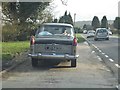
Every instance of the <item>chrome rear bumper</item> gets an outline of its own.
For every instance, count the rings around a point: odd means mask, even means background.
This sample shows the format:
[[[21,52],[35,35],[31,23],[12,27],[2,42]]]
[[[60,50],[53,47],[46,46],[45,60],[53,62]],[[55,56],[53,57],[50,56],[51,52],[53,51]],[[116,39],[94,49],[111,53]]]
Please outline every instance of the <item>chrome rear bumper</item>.
[[[33,58],[44,59],[76,59],[80,56],[78,55],[74,55],[76,56],[67,54],[63,55],[55,55],[57,54],[48,55],[44,54],[46,55],[40,53],[38,54],[29,54],[27,55]]]

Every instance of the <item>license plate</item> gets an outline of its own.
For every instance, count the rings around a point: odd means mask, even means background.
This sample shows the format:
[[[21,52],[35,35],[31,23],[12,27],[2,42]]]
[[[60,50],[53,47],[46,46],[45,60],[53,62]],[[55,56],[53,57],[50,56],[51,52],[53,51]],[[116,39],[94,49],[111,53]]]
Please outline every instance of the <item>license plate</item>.
[[[60,46],[56,45],[46,45],[45,48],[45,50],[52,51],[60,50],[61,49]]]

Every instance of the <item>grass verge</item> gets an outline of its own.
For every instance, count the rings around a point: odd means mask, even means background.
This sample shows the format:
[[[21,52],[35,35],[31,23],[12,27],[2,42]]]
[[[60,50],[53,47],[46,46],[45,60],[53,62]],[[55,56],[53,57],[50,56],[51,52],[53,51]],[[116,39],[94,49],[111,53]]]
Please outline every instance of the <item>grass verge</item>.
[[[76,34],[77,40],[78,38],[78,43],[84,42],[85,40],[80,34]]]
[[[28,50],[29,46],[29,41],[21,41],[17,42],[2,42],[2,60],[11,60],[16,54],[20,54],[20,53]]]

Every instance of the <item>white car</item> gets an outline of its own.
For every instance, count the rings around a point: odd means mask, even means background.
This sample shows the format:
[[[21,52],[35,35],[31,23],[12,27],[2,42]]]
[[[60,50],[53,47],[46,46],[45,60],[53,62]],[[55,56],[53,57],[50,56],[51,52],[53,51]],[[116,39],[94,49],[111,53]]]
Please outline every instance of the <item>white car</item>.
[[[96,31],[94,38],[95,41],[99,40],[97,39],[102,39],[109,40],[109,33],[107,29],[105,28],[97,28]]]
[[[94,37],[95,33],[95,31],[93,30],[91,30],[87,32],[87,38],[92,37]]]
[[[87,34],[87,30],[84,30],[83,33],[86,34]]]

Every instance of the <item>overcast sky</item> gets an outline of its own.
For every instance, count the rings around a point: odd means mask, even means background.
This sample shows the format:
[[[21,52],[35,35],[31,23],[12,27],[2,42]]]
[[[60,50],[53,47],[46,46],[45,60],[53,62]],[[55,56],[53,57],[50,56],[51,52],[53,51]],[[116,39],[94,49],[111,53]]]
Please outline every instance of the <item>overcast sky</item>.
[[[83,21],[92,20],[94,16],[98,16],[99,20],[100,19],[105,15],[106,15],[108,20],[114,20],[117,15],[118,17],[118,3],[120,0],[66,0],[64,1],[68,1],[67,4],[67,6],[62,4],[61,0],[55,0],[52,2],[56,5],[54,5],[55,7],[54,12],[53,10],[56,19],[56,17],[58,18],[63,15],[64,15],[64,13],[66,10],[71,13],[72,17],[74,16],[74,13],[76,13],[76,21]]]

